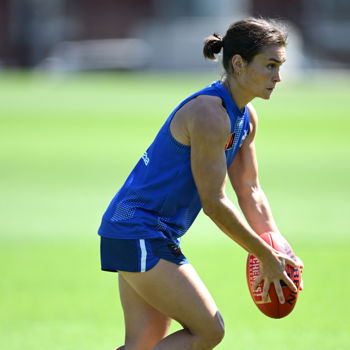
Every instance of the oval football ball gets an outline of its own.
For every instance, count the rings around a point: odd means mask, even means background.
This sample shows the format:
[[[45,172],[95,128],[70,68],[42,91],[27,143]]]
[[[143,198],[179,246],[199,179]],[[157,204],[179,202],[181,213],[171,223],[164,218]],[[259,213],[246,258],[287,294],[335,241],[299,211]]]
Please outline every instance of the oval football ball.
[[[285,303],[280,305],[273,283],[271,285],[268,294],[268,299],[265,303],[262,299],[263,282],[258,286],[256,290],[253,290],[253,283],[260,273],[260,263],[258,259],[251,254],[249,254],[247,260],[246,273],[249,291],[254,302],[261,312],[272,318],[282,318],[288,315],[293,309],[297,301],[299,292],[301,285],[301,272],[300,267],[296,268],[286,264],[286,272],[298,289],[297,292],[292,292],[282,280],[281,283],[282,289],[285,299]],[[269,232],[261,235],[261,238],[276,250],[287,255],[291,258],[296,261],[296,258],[294,253],[288,242],[278,233]]]

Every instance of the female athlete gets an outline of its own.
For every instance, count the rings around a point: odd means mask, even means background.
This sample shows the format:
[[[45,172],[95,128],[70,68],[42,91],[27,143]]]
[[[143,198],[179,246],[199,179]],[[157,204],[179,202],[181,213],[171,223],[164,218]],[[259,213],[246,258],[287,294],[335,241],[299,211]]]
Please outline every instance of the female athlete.
[[[295,262],[288,257],[274,250],[258,236],[267,231],[278,232],[267,200],[259,183],[254,141],[258,122],[257,113],[250,102],[257,97],[268,100],[280,79],[280,67],[285,60],[286,34],[274,21],[250,18],[231,24],[223,38],[216,34],[205,39],[203,53],[206,58],[213,59],[222,49],[225,78],[210,85],[187,98],[173,111],[110,204],[103,217],[99,232],[101,239],[101,262],[103,270],[119,272],[119,289],[126,327],[125,345],[118,349],[130,350],[213,349],[224,337],[224,323],[215,302],[195,271],[179,248],[180,238],[188,229],[201,209],[227,235],[246,250],[258,257],[261,263],[261,273],[255,283],[256,287],[264,281],[263,299],[266,300],[270,284],[274,283],[280,302],[284,302],[280,281],[286,283],[293,292],[297,289],[284,270],[286,263],[296,267]],[[246,222],[224,192],[227,175],[233,187]],[[172,318],[183,326],[183,330],[167,335]]]

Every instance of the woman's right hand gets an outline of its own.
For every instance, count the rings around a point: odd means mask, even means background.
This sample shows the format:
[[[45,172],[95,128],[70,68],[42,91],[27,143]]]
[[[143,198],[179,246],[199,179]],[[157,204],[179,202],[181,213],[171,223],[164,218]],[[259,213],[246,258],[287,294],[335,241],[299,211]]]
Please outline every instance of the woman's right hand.
[[[284,254],[273,249],[271,249],[269,253],[264,256],[259,258],[260,264],[260,275],[256,279],[253,286],[254,291],[263,281],[264,283],[262,296],[262,300],[266,302],[268,298],[268,293],[271,283],[273,283],[280,303],[284,304],[285,300],[280,281],[283,281],[292,291],[296,293],[298,289],[287,274],[285,270],[287,264],[296,267],[303,267],[300,258],[297,263],[291,258],[285,254]]]

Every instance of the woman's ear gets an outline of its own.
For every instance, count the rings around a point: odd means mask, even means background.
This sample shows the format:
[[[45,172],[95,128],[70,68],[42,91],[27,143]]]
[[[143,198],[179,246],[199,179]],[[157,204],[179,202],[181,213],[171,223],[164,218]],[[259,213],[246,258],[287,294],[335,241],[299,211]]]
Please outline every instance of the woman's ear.
[[[242,73],[244,68],[245,68],[245,62],[241,56],[237,54],[233,56],[231,61],[233,70],[234,73],[238,74],[238,75]]]

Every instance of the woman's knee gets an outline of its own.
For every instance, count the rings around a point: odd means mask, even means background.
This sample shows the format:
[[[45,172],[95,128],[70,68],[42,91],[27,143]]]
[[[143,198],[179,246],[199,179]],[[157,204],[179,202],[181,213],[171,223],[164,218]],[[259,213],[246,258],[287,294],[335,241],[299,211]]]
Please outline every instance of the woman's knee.
[[[225,332],[225,328],[223,319],[219,311],[218,310],[215,316],[214,323],[209,334],[212,341],[214,345],[216,345],[221,342],[224,336]]]
[[[221,342],[224,336],[225,332],[225,328],[223,319],[219,311],[218,310],[216,314],[208,323],[207,321],[206,326],[202,333],[197,335],[197,340],[201,345],[203,349],[211,349]]]

